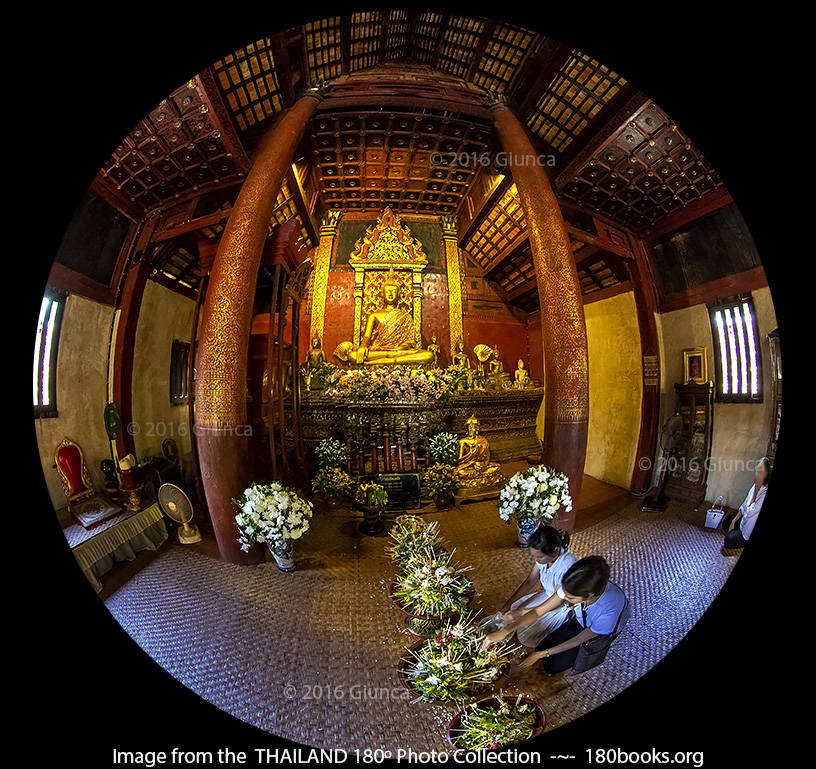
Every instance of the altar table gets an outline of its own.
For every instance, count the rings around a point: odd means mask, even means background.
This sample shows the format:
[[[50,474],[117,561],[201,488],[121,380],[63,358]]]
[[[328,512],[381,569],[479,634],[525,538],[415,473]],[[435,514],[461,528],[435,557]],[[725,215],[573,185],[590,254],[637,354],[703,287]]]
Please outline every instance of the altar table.
[[[126,511],[97,529],[86,531],[78,523],[65,528],[63,532],[81,569],[97,593],[102,591],[103,587],[100,578],[112,568],[114,563],[134,559],[137,553],[146,550],[155,550],[166,540],[168,535],[162,510],[156,502],[145,509],[137,512]]]

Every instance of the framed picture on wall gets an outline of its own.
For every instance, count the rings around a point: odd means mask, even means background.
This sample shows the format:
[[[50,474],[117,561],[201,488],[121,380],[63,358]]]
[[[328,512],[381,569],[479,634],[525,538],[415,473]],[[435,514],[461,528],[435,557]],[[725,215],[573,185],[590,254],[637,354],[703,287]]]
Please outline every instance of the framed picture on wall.
[[[684,384],[703,384],[708,381],[706,347],[696,347],[683,350]]]

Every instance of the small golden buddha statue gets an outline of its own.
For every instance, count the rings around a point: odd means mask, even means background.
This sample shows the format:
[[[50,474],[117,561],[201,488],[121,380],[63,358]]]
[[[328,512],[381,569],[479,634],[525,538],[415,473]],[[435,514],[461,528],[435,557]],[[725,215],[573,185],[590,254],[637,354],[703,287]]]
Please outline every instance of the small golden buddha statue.
[[[475,490],[484,489],[502,484],[505,480],[499,464],[490,462],[490,452],[488,440],[479,434],[479,422],[473,414],[467,421],[467,436],[459,440],[459,448],[458,459],[455,475],[459,488]]]
[[[469,356],[465,351],[463,341],[460,336],[457,342],[456,348],[453,352],[451,357],[453,365],[465,369],[466,375],[466,380],[459,382],[457,389],[473,389],[473,376],[474,374]]]
[[[313,389],[313,384],[322,386],[322,382],[318,383],[314,374],[327,364],[327,357],[325,352],[322,348],[321,342],[319,336],[315,335],[311,341],[310,349],[307,352],[305,361],[299,366],[303,382],[307,390]],[[321,389],[317,385],[314,389]]]
[[[505,389],[510,387],[509,373],[504,372],[503,365],[499,357],[499,350],[496,346],[489,361],[489,371],[486,383],[487,387],[492,390]]]
[[[517,389],[524,389],[531,386],[531,383],[528,371],[524,367],[524,362],[520,359],[518,362],[518,367],[514,376],[514,384]]]
[[[432,334],[431,342],[428,346],[427,350],[433,354],[433,360],[432,364],[435,369],[438,364],[438,357],[441,352],[441,348],[437,342],[437,334]]]
[[[341,342],[334,353],[341,361],[359,365],[381,365],[398,364],[427,366],[432,364],[434,356],[431,351],[414,347],[414,322],[412,314],[399,306],[399,296],[401,284],[392,267],[383,284],[382,297],[384,308],[369,315],[364,334],[358,347],[351,342]]]

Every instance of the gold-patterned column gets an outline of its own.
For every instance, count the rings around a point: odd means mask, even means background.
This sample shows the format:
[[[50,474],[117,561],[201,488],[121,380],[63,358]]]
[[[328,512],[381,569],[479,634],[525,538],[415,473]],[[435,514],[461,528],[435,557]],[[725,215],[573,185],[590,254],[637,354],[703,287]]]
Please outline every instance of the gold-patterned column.
[[[214,258],[201,320],[200,339],[197,355],[195,394],[195,425],[204,493],[222,559],[235,563],[249,563],[259,561],[264,554],[258,546],[245,554],[238,546],[232,499],[240,496],[252,478],[251,431],[247,423],[247,359],[252,311],[257,275],[277,196],[296,149],[321,98],[317,91],[309,91],[282,116],[260,141],[254,161],[231,212]]]
[[[323,340],[325,321],[325,308],[327,297],[329,275],[334,239],[341,215],[341,211],[329,211],[324,218],[319,231],[319,241],[314,258],[314,273],[311,305],[312,309],[310,331],[310,338],[318,337]]]
[[[412,296],[413,300],[414,336],[414,347],[419,350],[422,346],[421,331],[421,310],[422,288],[422,269],[414,269],[412,275]]]
[[[449,355],[452,355],[460,338],[464,341],[463,330],[462,277],[455,217],[451,216],[442,216],[443,241],[447,274],[448,290],[450,337]]]
[[[495,128],[519,194],[520,201],[525,214],[540,303],[546,392],[544,407],[545,420],[542,461],[568,475],[574,509],[560,520],[558,526],[568,531],[572,531],[581,488],[586,455],[589,405],[587,337],[582,298],[571,245],[555,194],[543,167],[538,161],[540,153],[534,149],[524,127],[506,105],[498,103],[491,106]]]

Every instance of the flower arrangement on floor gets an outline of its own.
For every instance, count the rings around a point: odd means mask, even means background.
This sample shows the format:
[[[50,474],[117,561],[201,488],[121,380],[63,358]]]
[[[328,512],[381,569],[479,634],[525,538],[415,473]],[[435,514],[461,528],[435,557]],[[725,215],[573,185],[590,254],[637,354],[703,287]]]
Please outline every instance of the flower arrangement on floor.
[[[431,437],[428,442],[428,449],[433,463],[456,466],[458,461],[458,439],[456,435],[448,432],[442,432]]]
[[[438,531],[438,522],[427,523],[417,516],[409,515],[397,516],[394,525],[389,532],[390,537],[394,540],[394,544],[388,548],[392,560],[396,562],[399,569],[404,570],[408,564],[418,553],[430,550],[442,553],[447,552],[444,546],[444,541]]]
[[[295,569],[291,563],[292,541],[298,539],[308,530],[313,510],[310,502],[302,498],[297,490],[284,486],[278,480],[266,485],[253,483],[244,492],[243,496],[232,501],[240,509],[235,518],[239,531],[238,539],[242,550],[246,552],[253,543],[266,544],[278,561],[280,568],[286,572]]]
[[[455,473],[455,467],[451,465],[442,463],[437,463],[430,466],[424,473],[424,481],[429,494],[433,499],[444,495],[451,495],[455,493],[457,489]]]
[[[444,401],[451,397],[453,392],[452,377],[441,368],[428,370],[420,368],[402,367],[378,367],[365,369],[339,370],[332,373],[326,379],[325,395],[334,398],[389,402],[426,404]]]
[[[326,498],[338,498],[348,496],[354,486],[354,482],[350,476],[343,470],[338,467],[331,466],[327,466],[322,468],[317,472],[312,480],[312,488],[315,493]]]
[[[562,505],[569,511],[573,508],[568,486],[568,478],[560,471],[540,465],[517,473],[510,478],[500,492],[499,513],[503,520],[508,521],[514,514],[519,525],[541,522],[549,523],[556,519]]]
[[[477,703],[467,708],[455,719],[456,725],[450,730],[451,742],[454,747],[470,750],[493,749],[521,742],[532,737],[541,727],[539,720],[539,710],[531,701],[524,701],[522,695],[518,695],[515,702],[507,702],[511,698],[497,697],[482,703]]]
[[[522,648],[519,644],[505,644],[494,646],[485,651],[481,650],[483,634],[469,617],[462,617],[458,622],[445,624],[436,634],[417,649],[410,650],[413,660],[408,662],[404,669],[407,680],[424,701],[452,701],[468,699],[496,683],[507,666]]]
[[[387,504],[388,496],[386,489],[381,485],[373,482],[371,483],[363,483],[359,485],[355,495],[355,501],[360,505],[368,507],[383,507]]]
[[[473,568],[458,566],[453,563],[453,553],[435,549],[432,545],[428,544],[409,555],[404,564],[403,572],[396,578],[393,593],[405,610],[416,616],[429,617],[438,617],[465,610],[473,591],[472,582],[463,574]]]
[[[325,438],[318,443],[316,447],[316,452],[319,467],[324,468],[328,467],[341,468],[345,467],[347,462],[347,448],[343,443],[334,438]]]

